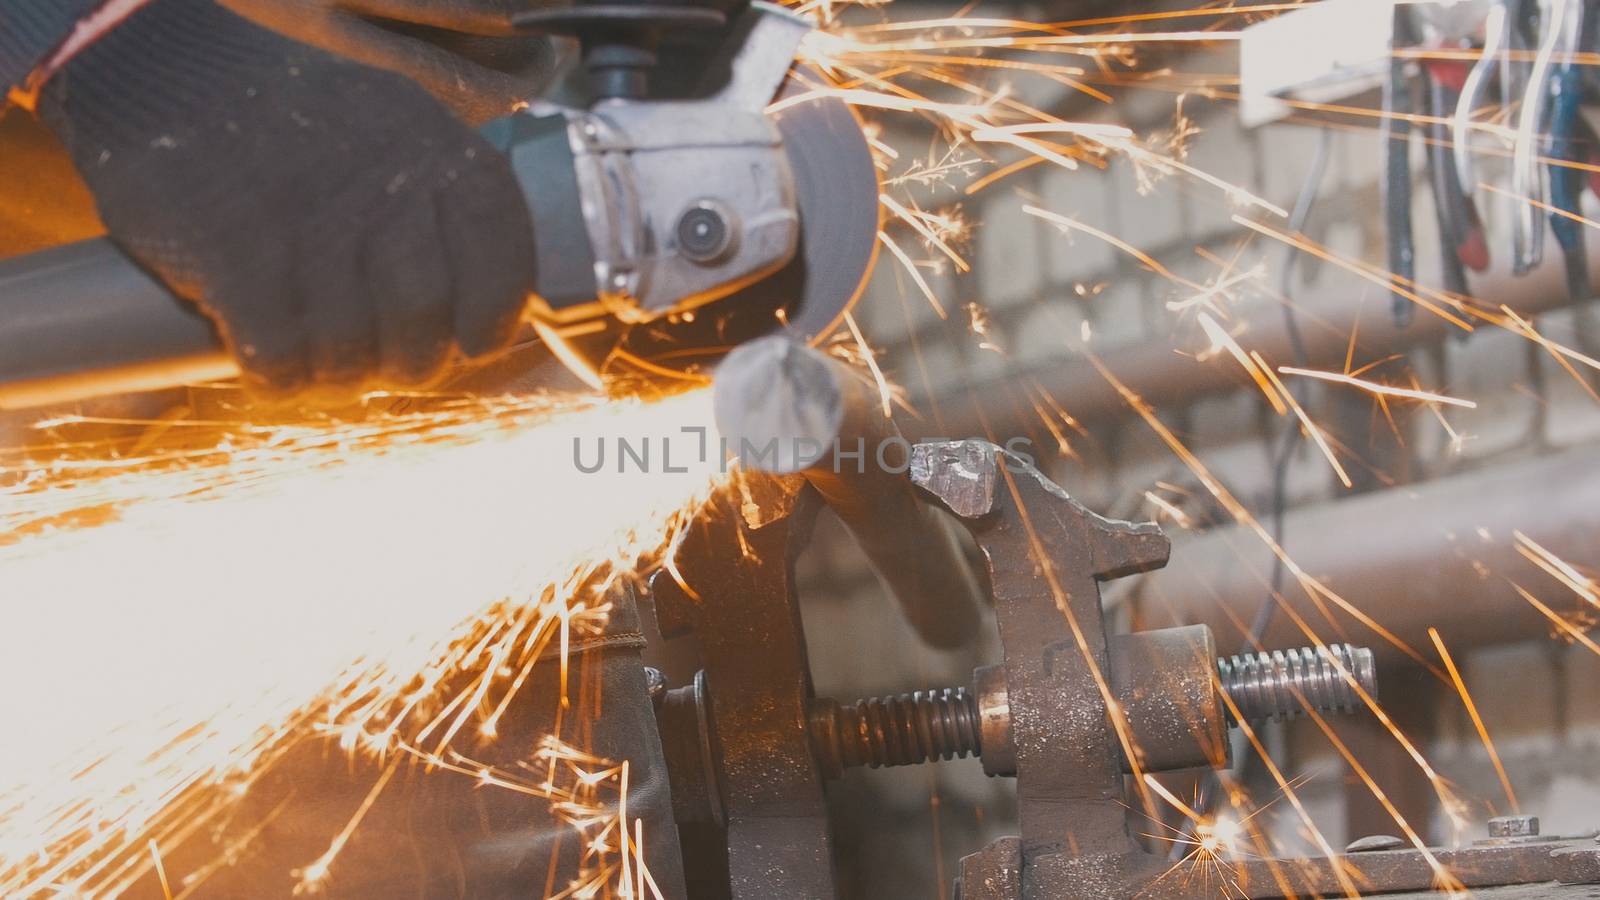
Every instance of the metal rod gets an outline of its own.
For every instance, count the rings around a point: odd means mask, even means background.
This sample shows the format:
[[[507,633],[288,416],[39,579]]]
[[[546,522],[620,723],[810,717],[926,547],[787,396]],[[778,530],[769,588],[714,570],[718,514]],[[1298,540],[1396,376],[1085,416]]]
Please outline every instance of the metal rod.
[[[1555,610],[1574,610],[1580,601],[1518,553],[1514,532],[1519,532],[1556,554],[1581,562],[1600,541],[1600,477],[1596,477],[1594,447],[1580,447],[1536,460],[1488,467],[1401,489],[1345,498],[1290,513],[1286,549],[1296,564],[1427,658],[1432,658],[1427,628],[1435,626],[1452,649],[1546,637],[1556,626],[1515,592],[1517,582]],[[1263,601],[1274,557],[1256,536],[1236,526],[1174,543],[1171,566],[1116,586],[1115,600],[1132,600],[1145,627],[1193,623],[1208,624],[1226,644],[1236,641]],[[1381,659],[1395,659],[1401,651],[1331,602],[1309,596],[1291,581],[1282,593],[1294,615],[1278,615],[1261,640],[1266,646],[1282,646],[1306,641],[1295,620],[1303,620],[1326,641],[1347,640],[1369,644]]]
[[[97,239],[0,261],[0,410],[22,409],[234,377],[239,371],[210,321],[127,258],[109,240]]]
[[[907,475],[910,446],[881,408],[881,399],[871,383],[840,361],[783,335],[751,341],[729,354],[716,373],[715,414],[723,436],[745,466],[778,473],[801,472],[850,531],[913,628],[930,645],[947,649],[968,645],[979,630],[980,586],[954,529],[921,497]]]
[[[846,705],[830,698],[813,699],[807,723],[813,749],[828,776],[836,779],[846,768],[904,766],[984,754],[979,694],[957,687],[862,699]],[[1307,712],[1350,713],[1362,707],[1360,697],[1332,663],[1334,657],[1370,696],[1378,692],[1372,651],[1343,643],[1216,659],[1217,681],[1207,681],[1208,691],[1222,690],[1232,698],[1246,722],[1292,719]],[[1181,706],[1177,742],[1195,743],[1193,716],[1197,711]],[[1193,760],[1170,766],[1154,765],[1151,770],[1187,767]],[[1118,691],[1121,701],[1139,701],[1131,692]],[[1169,711],[1175,698],[1156,693]],[[1140,709],[1134,702],[1124,702],[1128,710]]]

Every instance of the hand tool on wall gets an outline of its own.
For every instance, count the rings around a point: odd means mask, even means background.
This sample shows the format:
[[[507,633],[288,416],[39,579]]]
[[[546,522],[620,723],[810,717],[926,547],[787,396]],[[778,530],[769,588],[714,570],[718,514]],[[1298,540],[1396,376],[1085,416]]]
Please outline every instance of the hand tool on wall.
[[[1563,252],[1569,298],[1574,301],[1587,299],[1589,292],[1588,263],[1582,231],[1580,199],[1586,180],[1582,171],[1566,163],[1582,162],[1595,148],[1581,146],[1586,128],[1581,128],[1582,75],[1577,55],[1581,47],[1585,15],[1583,0],[1551,0],[1544,8],[1544,27],[1554,32],[1555,59],[1551,61],[1549,84],[1550,103],[1548,172],[1551,230]]]
[[[1409,157],[1411,128],[1412,90],[1408,63],[1396,55],[1389,62],[1382,89],[1383,114],[1380,136],[1384,164],[1381,187],[1388,269],[1391,277],[1400,285],[1409,285],[1415,281],[1415,251],[1411,207],[1412,195]],[[1397,325],[1409,324],[1413,311],[1410,301],[1396,291],[1392,297],[1393,314]],[[1395,11],[1395,28],[1397,40],[1402,33],[1405,17],[1400,9]]]

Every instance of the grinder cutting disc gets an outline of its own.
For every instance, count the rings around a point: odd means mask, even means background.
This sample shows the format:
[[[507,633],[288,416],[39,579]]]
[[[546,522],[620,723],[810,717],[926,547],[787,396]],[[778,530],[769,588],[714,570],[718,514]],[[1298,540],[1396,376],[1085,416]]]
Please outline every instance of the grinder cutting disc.
[[[675,369],[686,369],[715,358],[738,344],[785,327],[805,342],[814,343],[830,335],[860,296],[877,254],[880,213],[877,169],[860,121],[844,101],[823,95],[806,97],[822,79],[803,70],[792,73],[777,97],[775,119],[794,175],[801,234],[795,258],[780,271],[734,294],[696,310],[694,316],[636,326],[625,335],[619,347],[633,356]]]

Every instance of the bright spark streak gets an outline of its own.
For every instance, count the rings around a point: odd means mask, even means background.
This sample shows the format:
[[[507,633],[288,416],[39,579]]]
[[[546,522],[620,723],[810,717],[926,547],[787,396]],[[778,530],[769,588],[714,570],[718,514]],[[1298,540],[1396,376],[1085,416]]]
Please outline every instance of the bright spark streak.
[[[1564,634],[1572,640],[1583,645],[1593,653],[1600,655],[1600,646],[1582,629],[1574,625],[1565,617],[1556,612],[1519,585],[1513,584],[1512,586],[1522,598],[1544,615]]]
[[[1190,31],[1186,32],[1123,32],[1092,34],[1074,34],[1020,35],[989,37],[942,37],[868,42],[865,52],[872,55],[908,51],[993,50],[998,49],[1056,51],[1074,52],[1074,48],[1092,48],[1149,43],[1204,43],[1237,41],[1242,36],[1237,32],[1209,31]]]
[[[1257,735],[1254,729],[1242,715],[1234,700],[1225,692],[1220,692],[1219,696],[1260,760],[1281,790],[1285,798],[1306,826],[1313,840],[1323,852],[1347,897],[1356,898],[1361,895],[1346,869],[1338,860],[1339,855],[1323,833],[1316,825],[1292,784],[1279,767]]]
[[[1520,806],[1504,766],[1478,710],[1453,659],[1436,628],[1430,627],[1429,634],[1476,729],[1497,774],[1509,805],[1513,813],[1520,813]]]
[[[1252,351],[1251,358],[1259,369],[1271,382],[1274,388],[1282,397],[1299,420],[1307,433],[1328,461],[1343,486],[1347,489],[1353,487],[1353,482],[1333,451],[1320,427],[1317,426],[1292,393],[1285,387],[1259,353]]]
[[[944,310],[944,304],[939,301],[939,297],[917,266],[917,262],[885,231],[879,231],[878,242],[889,248],[889,253],[893,255],[895,260],[916,285],[918,290],[941,319],[946,319],[951,316]]]
[[[881,204],[891,211],[897,218],[907,223],[930,244],[951,260],[960,272],[970,271],[971,267],[962,256],[953,249],[946,240],[948,236],[959,232],[959,224],[948,217],[934,215],[919,210],[915,211],[909,209],[889,195],[883,193],[879,198]]]
[[[1352,386],[1374,394],[1411,399],[1429,403],[1437,403],[1471,409],[1477,408],[1476,402],[1421,390],[1403,388],[1370,381],[1339,373],[1286,366],[1278,366],[1277,371],[1281,374],[1300,376]]]
[[[1246,353],[1233,336],[1228,333],[1209,313],[1201,312],[1196,319],[1212,343],[1208,353],[1224,350],[1231,355],[1254,381],[1273,407],[1279,416],[1284,415],[1289,411],[1280,393],[1274,386],[1253,355]]]
[[[1107,243],[1136,259],[1158,275],[1171,281],[1199,291],[1207,290],[1205,286],[1181,277],[1172,272],[1148,254],[1140,250],[1121,238],[1058,213],[1029,204],[1023,206],[1023,212],[1053,223],[1066,231],[1081,231]]]
[[[7,628],[0,632],[0,716],[29,724],[30,738],[0,748],[0,895],[25,898],[67,883],[84,896],[113,895],[151,865],[143,837],[193,827],[222,811],[283,748],[310,733],[341,734],[352,752],[381,752],[402,742],[453,733],[482,710],[467,696],[492,701],[561,629],[593,629],[605,616],[601,587],[668,545],[676,528],[722,480],[715,451],[695,459],[696,440],[674,448],[672,469],[575,471],[575,446],[703,426],[715,448],[708,389],[660,400],[504,399],[350,425],[295,426],[251,432],[205,454],[0,467],[0,498],[0,572],[4,572]],[[447,681],[465,676],[473,683],[455,698],[431,696]],[[331,856],[312,862],[303,873],[313,883],[333,862]],[[91,512],[103,522],[78,525]]]
[[[862,355],[874,379],[880,398],[882,411],[886,420],[892,418],[892,408],[893,392],[864,336],[850,313],[846,313],[845,322]]]
[[[1239,215],[1233,215],[1234,222],[1263,235],[1301,250],[1346,270],[1387,290],[1397,294],[1466,331],[1473,331],[1473,326],[1467,321],[1449,311],[1442,305],[1421,295],[1425,293],[1444,298],[1444,303],[1459,310],[1466,308],[1458,299],[1405,282],[1395,276],[1364,262],[1343,257],[1317,244],[1303,235],[1293,235],[1279,231]]]
[[[1600,584],[1578,571],[1575,567],[1541,545],[1519,530],[1513,532],[1519,554],[1551,575],[1593,607],[1600,608]]]
[[[1187,164],[1173,157],[1157,153],[1132,140],[1132,133],[1127,128],[1094,124],[1064,123],[1051,122],[1047,123],[1032,123],[985,130],[981,134],[988,136],[995,132],[1016,136],[1046,133],[1064,133],[1102,144],[1127,156],[1138,163],[1142,163],[1163,172],[1178,171],[1221,190],[1237,203],[1258,207],[1285,219],[1288,213],[1280,207],[1242,188]],[[974,139],[985,139],[975,132]]]
[[[1153,491],[1147,490],[1143,494],[1150,503],[1168,515],[1180,527],[1188,530],[1191,526],[1191,522],[1188,516],[1179,508]]]

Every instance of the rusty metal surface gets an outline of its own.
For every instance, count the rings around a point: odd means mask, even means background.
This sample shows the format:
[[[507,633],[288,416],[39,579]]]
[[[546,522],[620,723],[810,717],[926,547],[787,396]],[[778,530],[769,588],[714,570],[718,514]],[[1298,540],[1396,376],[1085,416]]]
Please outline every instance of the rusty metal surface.
[[[695,897],[835,897],[824,780],[851,765],[900,765],[980,751],[990,774],[1016,774],[1020,832],[963,859],[957,896],[963,900],[1093,900],[1317,896],[1425,891],[1439,884],[1441,869],[1468,888],[1600,880],[1600,845],[1591,840],[1540,841],[1531,818],[1495,824],[1504,835],[1469,847],[1424,853],[1389,841],[1358,842],[1341,858],[1219,861],[1228,878],[1192,878],[1135,839],[1124,772],[1220,764],[1226,753],[1220,679],[1212,636],[1203,626],[1107,637],[1098,583],[1165,563],[1168,546],[1158,527],[1108,520],[1083,507],[1030,466],[989,443],[965,442],[915,447],[913,477],[921,488],[962,515],[987,564],[1004,652],[1003,664],[976,671],[972,692],[949,689],[841,704],[814,697],[793,583],[793,561],[822,502],[812,486],[762,477],[745,489],[774,500],[759,517],[729,496],[700,521],[678,548],[678,576],[656,578],[656,607],[666,633],[692,628],[700,639],[707,667],[694,686],[664,693],[661,719],[674,786],[684,785],[685,842],[693,854],[707,832],[722,863],[720,882]],[[1299,683],[1285,667],[1282,680],[1315,705],[1337,709],[1350,699],[1327,684]],[[1358,678],[1372,685],[1356,648],[1340,648]],[[1259,704],[1267,715],[1282,710],[1275,702]]]
[[[1225,763],[1228,755],[1227,718],[1219,695],[1216,652],[1210,629],[1201,625],[1181,628],[1113,635],[1108,639],[1111,681],[1114,693],[1124,712],[1141,771],[1164,771]]]
[[[1130,834],[1123,799],[1123,750],[1114,730],[1108,727],[1109,664],[1098,581],[1160,566],[1167,560],[1168,542],[1157,526],[1111,521],[1088,510],[1030,466],[985,442],[965,442],[917,448],[923,459],[944,461],[912,470],[920,485],[953,509],[990,512],[962,518],[987,560],[1002,642],[1016,762],[1024,897],[1045,897],[1043,884],[1071,884],[1075,897],[1123,900],[1133,875],[1155,865]]]
[[[677,565],[683,584],[663,572],[651,583],[664,633],[687,624],[694,629],[703,650],[705,692],[709,698],[709,740],[725,825],[726,861],[731,897],[737,900],[778,897],[832,898],[835,892],[830,833],[823,793],[823,775],[812,756],[806,728],[812,691],[804,637],[793,587],[793,558],[806,541],[819,504],[810,490],[797,494],[789,515],[751,525],[727,497],[696,522],[678,548]]]
[[[981,850],[964,858],[961,864],[960,876],[955,889],[954,900],[1011,900],[1022,896],[1022,856],[1020,839],[1015,837],[1003,837],[988,844]]]
[[[1326,858],[1287,860],[1251,860],[1233,864],[1233,874],[1252,900],[1313,895],[1336,896],[1345,892],[1345,884],[1353,884],[1364,894],[1385,894],[1408,891],[1427,891],[1441,885],[1437,869],[1422,853],[1410,847],[1398,850],[1363,852],[1337,858],[1349,882],[1342,881],[1334,865]],[[1469,888],[1514,884],[1593,881],[1600,872],[1600,846],[1586,838],[1580,840],[1431,850],[1435,860],[1461,884]],[[1195,897],[1192,885],[1158,883],[1141,896],[1157,900]]]

